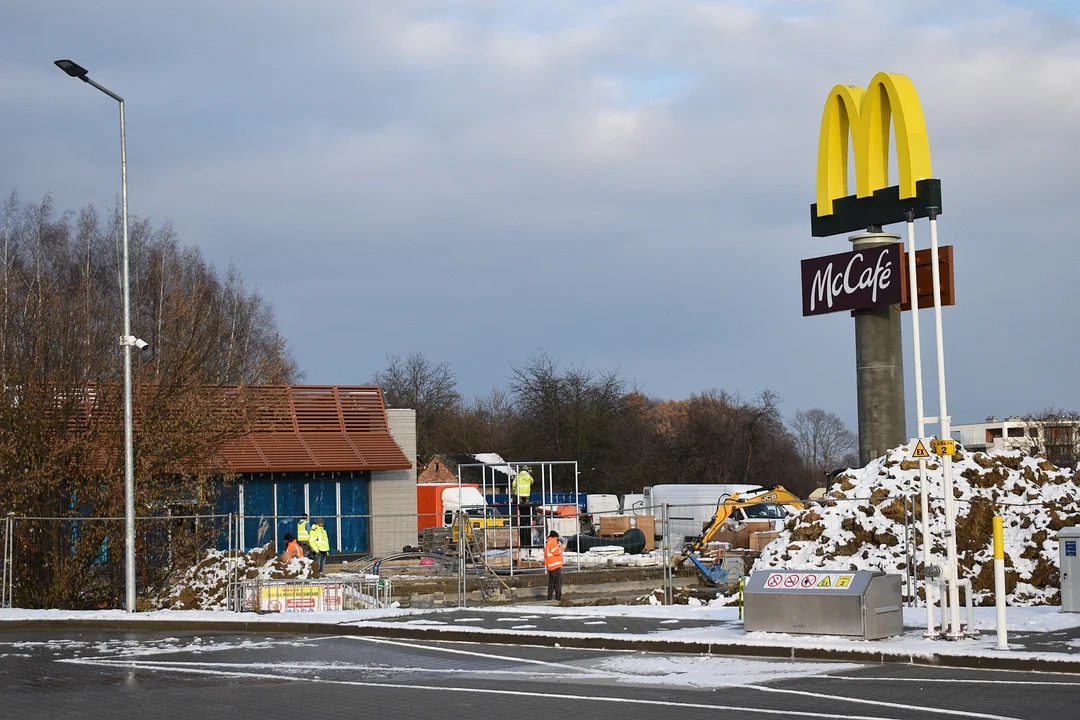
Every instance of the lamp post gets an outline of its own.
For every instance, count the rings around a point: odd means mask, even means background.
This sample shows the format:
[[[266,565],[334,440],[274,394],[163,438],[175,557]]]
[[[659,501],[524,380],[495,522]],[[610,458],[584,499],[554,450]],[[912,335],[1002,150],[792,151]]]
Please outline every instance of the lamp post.
[[[135,536],[132,383],[131,349],[138,341],[131,333],[130,322],[129,247],[128,224],[125,116],[123,98],[89,78],[88,70],[68,59],[55,60],[56,65],[71,77],[78,78],[119,102],[121,153],[122,194],[121,198],[122,254],[123,333],[119,342],[123,350],[124,376],[124,446],[125,468],[125,541],[126,611],[135,612]]]

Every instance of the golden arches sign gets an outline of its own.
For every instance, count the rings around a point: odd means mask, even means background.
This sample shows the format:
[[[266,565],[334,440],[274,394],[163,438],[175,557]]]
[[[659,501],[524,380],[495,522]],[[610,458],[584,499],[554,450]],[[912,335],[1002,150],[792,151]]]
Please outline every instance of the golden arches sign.
[[[837,85],[830,92],[823,111],[818,147],[816,204],[811,212],[815,235],[834,234],[874,224],[885,224],[903,219],[903,210],[913,209],[918,217],[925,217],[925,207],[918,207],[923,199],[940,210],[939,184],[932,179],[929,141],[920,100],[910,79],[902,74],[881,72],[874,76],[867,88],[849,85]],[[890,121],[895,130],[899,183],[895,188],[888,188],[890,137]],[[855,166],[856,193],[849,197],[848,180],[849,137]],[[874,197],[881,190],[895,190],[895,199],[890,192]],[[860,202],[863,198],[875,198],[874,201]]]

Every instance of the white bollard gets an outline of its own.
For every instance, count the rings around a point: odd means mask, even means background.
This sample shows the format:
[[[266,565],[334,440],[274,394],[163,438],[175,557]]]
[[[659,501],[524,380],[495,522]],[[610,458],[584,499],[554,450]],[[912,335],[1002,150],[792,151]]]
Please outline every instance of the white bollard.
[[[997,627],[997,640],[996,649],[1008,651],[1005,595],[1006,595],[1004,559],[1003,526],[1003,518],[996,515],[993,520],[994,556],[996,621]]]

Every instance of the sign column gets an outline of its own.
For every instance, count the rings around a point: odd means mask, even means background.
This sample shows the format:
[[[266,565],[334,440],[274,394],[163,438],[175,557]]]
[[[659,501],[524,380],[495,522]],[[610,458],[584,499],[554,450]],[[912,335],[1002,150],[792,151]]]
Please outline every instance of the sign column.
[[[903,379],[903,354],[900,305],[891,305],[854,310],[857,381],[859,454],[861,465],[865,466],[871,459],[884,455],[890,449],[904,443],[907,439]],[[895,244],[899,239],[898,235],[879,232],[867,232],[849,237],[857,253],[878,246]]]

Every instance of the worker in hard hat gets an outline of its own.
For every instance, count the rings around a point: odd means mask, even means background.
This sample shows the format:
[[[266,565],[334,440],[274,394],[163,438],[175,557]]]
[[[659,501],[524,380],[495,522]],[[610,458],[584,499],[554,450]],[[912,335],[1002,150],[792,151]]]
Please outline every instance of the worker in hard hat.
[[[328,534],[324,526],[322,518],[318,518],[313,520],[311,529],[309,535],[309,544],[313,552],[312,558],[315,564],[315,569],[318,577],[322,576],[325,571],[325,564],[329,553],[330,547]]]
[[[520,547],[532,547],[532,529],[534,522],[532,506],[529,501],[533,479],[527,466],[519,469],[511,484],[511,501],[514,502],[517,510],[515,522],[518,528]]]
[[[312,550],[309,543],[309,516],[305,513],[301,517],[297,524],[296,540],[300,546],[301,550],[307,555],[312,555]]]
[[[511,488],[514,499],[518,502],[528,502],[531,492],[531,488],[534,481],[527,466],[520,469],[513,480]]]
[[[562,588],[561,570],[563,565],[563,545],[558,532],[553,530],[549,532],[544,549],[544,563],[548,578],[548,584],[547,597],[549,601],[553,599],[561,602]]]

